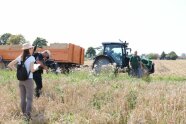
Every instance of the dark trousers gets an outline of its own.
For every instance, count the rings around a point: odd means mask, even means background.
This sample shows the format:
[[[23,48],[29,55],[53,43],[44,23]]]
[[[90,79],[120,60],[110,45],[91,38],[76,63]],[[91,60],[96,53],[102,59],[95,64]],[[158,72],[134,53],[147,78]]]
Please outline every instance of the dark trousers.
[[[42,85],[42,73],[41,72],[37,72],[37,71],[33,73],[33,78],[35,82],[36,86],[35,91],[36,94],[35,94],[38,98],[40,95],[40,90],[41,90],[43,86]]]

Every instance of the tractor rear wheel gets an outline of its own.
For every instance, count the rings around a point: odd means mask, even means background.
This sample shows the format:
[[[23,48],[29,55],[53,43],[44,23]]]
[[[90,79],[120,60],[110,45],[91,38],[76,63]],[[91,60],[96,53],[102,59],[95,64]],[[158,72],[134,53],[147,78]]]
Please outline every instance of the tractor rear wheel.
[[[99,74],[104,66],[109,66],[107,65],[111,64],[110,60],[106,58],[99,58],[94,61],[92,69],[93,69],[96,74]]]

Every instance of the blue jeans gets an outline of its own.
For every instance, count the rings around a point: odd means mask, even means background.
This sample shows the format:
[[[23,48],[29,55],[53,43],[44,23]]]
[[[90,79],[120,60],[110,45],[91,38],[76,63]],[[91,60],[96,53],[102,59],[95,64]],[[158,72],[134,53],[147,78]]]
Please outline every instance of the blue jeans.
[[[138,69],[132,69],[132,76],[140,78],[141,76],[142,78],[142,71],[141,67],[136,68]]]

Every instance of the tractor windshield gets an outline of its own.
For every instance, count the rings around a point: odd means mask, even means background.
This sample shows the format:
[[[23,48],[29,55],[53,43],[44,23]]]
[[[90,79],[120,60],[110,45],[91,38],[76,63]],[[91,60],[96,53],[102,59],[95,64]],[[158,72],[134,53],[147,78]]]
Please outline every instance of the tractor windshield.
[[[122,48],[120,44],[114,44],[116,45],[111,44],[107,44],[106,46],[105,44],[105,48],[104,53],[109,56],[112,57],[117,64],[118,65],[122,65]]]

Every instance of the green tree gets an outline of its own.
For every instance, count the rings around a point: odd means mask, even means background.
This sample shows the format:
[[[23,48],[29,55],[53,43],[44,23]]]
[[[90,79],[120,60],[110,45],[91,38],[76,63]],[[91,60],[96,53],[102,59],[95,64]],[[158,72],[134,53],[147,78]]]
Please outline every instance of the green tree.
[[[5,45],[6,44],[8,40],[11,35],[10,33],[6,33],[2,35],[1,34],[0,41],[0,45]]]
[[[34,46],[35,46],[37,42],[37,46],[41,48],[44,46],[47,46],[48,41],[45,41],[47,40],[39,37],[38,37],[34,40],[33,45]]]
[[[177,54],[173,51],[171,52],[170,53],[166,55],[166,58],[170,60],[176,60],[178,58]]]
[[[86,52],[86,54],[88,57],[92,57],[96,55],[96,52],[94,48],[93,47],[89,47]]]
[[[156,53],[151,53],[147,55],[147,58],[152,59],[158,59],[159,57],[160,56]]]
[[[163,51],[160,57],[161,60],[164,59],[162,60],[166,59],[166,55],[164,51]]]
[[[20,34],[18,35],[12,35],[8,38],[7,43],[8,44],[23,44],[27,42],[24,37],[24,36]]]

